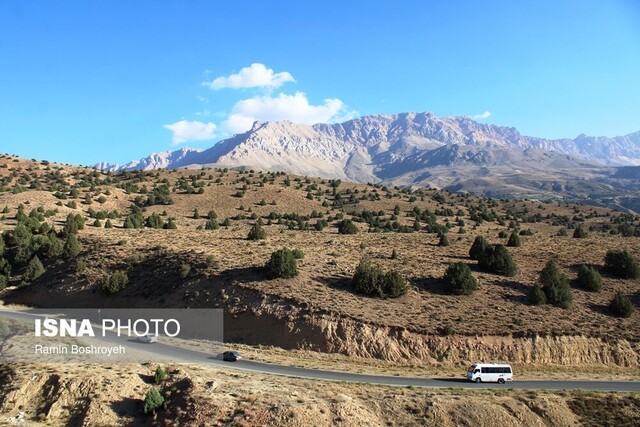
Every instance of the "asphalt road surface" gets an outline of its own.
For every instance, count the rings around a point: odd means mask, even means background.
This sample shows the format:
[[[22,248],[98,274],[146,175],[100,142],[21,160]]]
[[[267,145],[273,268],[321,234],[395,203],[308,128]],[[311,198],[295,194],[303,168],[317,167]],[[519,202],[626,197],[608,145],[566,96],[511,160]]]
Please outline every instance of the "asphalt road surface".
[[[273,375],[319,380],[410,387],[487,389],[550,390],[584,390],[601,391],[640,392],[640,381],[588,381],[566,380],[517,380],[517,371],[514,380],[503,385],[495,383],[472,383],[463,378],[461,373],[460,378],[421,378],[394,376],[360,374],[285,366],[246,360],[241,360],[234,362],[222,362],[220,354],[210,354],[163,343],[161,336],[158,343],[148,344],[138,342],[128,337],[120,337],[108,333],[106,337],[94,338],[103,344],[122,345],[140,354],[146,352],[154,360],[162,359],[174,363],[184,363],[207,364],[222,368]],[[12,310],[0,309],[0,318],[5,317],[17,320],[33,320],[34,315]]]

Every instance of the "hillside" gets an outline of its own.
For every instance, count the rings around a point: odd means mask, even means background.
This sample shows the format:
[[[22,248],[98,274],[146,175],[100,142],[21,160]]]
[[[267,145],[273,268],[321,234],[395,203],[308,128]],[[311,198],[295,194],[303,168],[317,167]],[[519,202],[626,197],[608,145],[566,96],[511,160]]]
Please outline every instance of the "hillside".
[[[0,170],[3,181],[0,206],[6,206],[0,224],[1,230],[13,230],[19,210],[54,228],[60,233],[69,214],[78,214],[87,221],[78,234],[83,249],[72,262],[42,253],[46,273],[22,287],[26,261],[17,261],[19,247],[12,247],[11,238],[6,237],[6,255],[13,267],[2,298],[7,302],[39,306],[128,306],[223,307],[232,321],[226,324],[225,335],[232,341],[306,349],[393,360],[409,357],[421,363],[443,362],[463,365],[477,356],[504,357],[523,363],[597,363],[605,365],[640,366],[638,355],[640,314],[636,311],[629,319],[618,319],[606,308],[614,294],[621,290],[637,307],[640,288],[638,279],[620,279],[605,273],[603,292],[587,292],[573,285],[573,303],[567,311],[550,305],[531,306],[526,299],[546,262],[555,257],[562,272],[574,282],[579,265],[594,265],[602,271],[606,251],[623,248],[639,259],[640,217],[583,205],[483,199],[433,190],[401,190],[375,185],[352,184],[272,173],[215,170],[103,173],[88,169],[47,164],[4,156]],[[407,294],[399,298],[379,299],[356,294],[350,284],[355,268],[363,256],[386,269],[397,270],[409,283]],[[485,236],[491,244],[506,243],[513,229],[521,235],[522,246],[509,248],[519,271],[513,278],[480,271],[476,261],[469,259],[469,250],[476,236]],[[303,250],[305,257],[298,262],[300,274],[292,279],[267,280],[261,270],[272,251],[285,247]],[[441,279],[449,263],[460,261],[470,266],[479,288],[472,296],[449,296]],[[117,269],[126,272],[131,283],[117,294],[107,295],[100,291],[101,278]],[[247,232],[257,220],[263,221],[266,240],[247,241]],[[336,226],[344,218],[352,218],[359,232],[354,235],[339,235]],[[141,205],[142,228],[123,228],[132,219],[132,204]],[[438,246],[438,234],[447,231],[449,246]],[[576,226],[587,231],[586,238],[571,238]],[[478,336],[493,344],[476,348]],[[210,215],[216,229],[205,229]],[[574,346],[570,352],[556,348],[560,345]],[[176,229],[157,229],[163,223]]]
[[[249,131],[217,143],[204,151],[187,149],[155,154],[122,166],[104,163],[95,166],[102,170],[150,170],[168,168],[228,167],[275,171],[365,183],[369,182],[390,185],[430,187],[493,197],[552,199],[582,201],[613,207],[637,208],[638,182],[636,176],[618,172],[617,166],[640,165],[640,132],[613,138],[579,136],[574,139],[552,140],[521,135],[516,129],[478,123],[466,117],[451,117],[439,118],[430,113],[401,113],[403,114],[366,116],[338,124],[303,125],[290,122],[256,122]]]
[[[3,233],[0,278],[2,303],[46,307],[213,307],[225,309],[225,342],[250,359],[287,365],[376,374],[457,377],[469,363],[481,360],[509,360],[521,378],[637,379],[640,374],[640,279],[621,279],[603,270],[604,256],[609,249],[626,249],[639,260],[640,217],[603,208],[569,203],[487,199],[435,190],[411,190],[271,173],[212,169],[108,172],[0,155],[0,229]],[[497,416],[508,425],[597,423],[615,416],[619,426],[636,422],[638,404],[636,396],[576,393],[426,390],[304,381],[225,372],[212,368],[183,365],[169,368],[170,377],[162,389],[167,402],[155,422],[199,425],[203,419],[234,424],[322,425],[456,424],[494,425]],[[140,407],[154,368],[148,365],[105,366],[85,365],[58,367],[34,365],[2,366],[0,377],[7,385],[0,394],[1,422],[115,424],[145,422]],[[363,257],[407,280],[407,293],[396,298],[377,298],[356,293],[350,281]],[[553,305],[530,305],[528,296],[546,262],[556,258],[559,269],[570,279],[573,303],[566,310]],[[505,243],[515,229],[523,244],[508,248],[519,270],[509,278],[482,270],[468,252],[477,235],[494,244]],[[285,247],[302,251],[296,278],[267,279],[263,267],[272,252]],[[471,295],[451,295],[442,276],[452,261],[468,265],[479,286]],[[592,265],[604,274],[601,292],[589,292],[576,285],[577,268],[583,264]],[[628,297],[635,309],[629,318],[617,318],[608,305],[617,291]],[[118,270],[129,278],[125,288],[106,294],[102,280]],[[267,235],[264,240],[247,240],[248,231],[260,220]],[[357,234],[339,234],[337,224],[350,217],[356,225]],[[27,271],[35,256],[43,261],[39,275]],[[481,403],[487,411],[468,413],[473,402]],[[587,231],[586,238],[571,238],[576,228]],[[448,236],[449,245],[442,247],[438,233]],[[70,236],[78,237],[80,246],[73,250]]]

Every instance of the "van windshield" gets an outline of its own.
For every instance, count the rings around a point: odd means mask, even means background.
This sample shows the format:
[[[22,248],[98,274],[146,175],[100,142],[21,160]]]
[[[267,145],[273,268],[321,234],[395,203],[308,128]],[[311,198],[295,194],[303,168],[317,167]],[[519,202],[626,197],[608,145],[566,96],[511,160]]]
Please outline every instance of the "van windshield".
[[[473,372],[475,369],[475,365],[472,365],[468,370],[468,372]]]

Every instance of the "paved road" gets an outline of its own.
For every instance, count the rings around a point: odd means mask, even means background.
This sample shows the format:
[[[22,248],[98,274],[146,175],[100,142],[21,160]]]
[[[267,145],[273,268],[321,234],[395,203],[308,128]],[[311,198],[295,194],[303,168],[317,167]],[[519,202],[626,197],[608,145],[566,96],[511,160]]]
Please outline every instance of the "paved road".
[[[97,341],[114,345],[120,344],[139,353],[146,352],[153,356],[153,361],[159,358],[176,363],[191,363],[215,365],[222,368],[274,375],[321,380],[375,384],[381,385],[441,388],[494,389],[545,390],[584,390],[603,391],[640,392],[640,381],[581,381],[559,380],[518,380],[502,385],[494,383],[471,383],[462,378],[462,372],[460,378],[420,378],[393,376],[359,374],[303,368],[271,364],[247,360],[242,360],[235,362],[224,362],[220,360],[220,356],[166,344],[161,342],[150,344],[139,343],[127,337],[119,337],[109,334],[105,337],[96,338]],[[7,317],[18,320],[33,320],[33,315],[11,310],[0,309],[0,317]]]

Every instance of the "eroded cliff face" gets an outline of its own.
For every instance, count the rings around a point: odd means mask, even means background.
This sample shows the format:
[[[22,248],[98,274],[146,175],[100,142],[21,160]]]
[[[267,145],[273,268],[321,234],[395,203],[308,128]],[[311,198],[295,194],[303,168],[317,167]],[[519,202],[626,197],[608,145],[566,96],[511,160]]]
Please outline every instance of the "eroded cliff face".
[[[226,339],[251,344],[265,344],[283,347],[344,354],[350,356],[375,358],[392,361],[408,360],[427,364],[440,363],[456,365],[482,361],[505,361],[522,364],[587,365],[598,365],[624,367],[640,367],[640,343],[619,339],[605,339],[597,337],[573,336],[534,336],[524,337],[502,336],[466,336],[452,335],[448,336],[421,334],[399,327],[370,324],[353,319],[323,314],[306,313],[291,306],[263,305],[229,314],[226,329]]]

